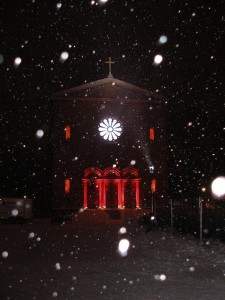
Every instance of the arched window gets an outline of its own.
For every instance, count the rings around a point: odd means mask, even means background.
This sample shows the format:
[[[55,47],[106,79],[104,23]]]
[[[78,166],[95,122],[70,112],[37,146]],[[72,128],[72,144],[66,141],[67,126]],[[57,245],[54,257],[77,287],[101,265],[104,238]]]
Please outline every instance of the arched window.
[[[116,168],[108,168],[104,170],[103,173],[103,177],[106,178],[119,178],[121,176],[120,171]]]
[[[101,178],[102,176],[102,171],[98,168],[89,168],[85,170],[84,174],[84,178],[94,179],[97,178]]]
[[[125,178],[138,178],[138,171],[134,168],[126,168],[122,170],[122,177]]]

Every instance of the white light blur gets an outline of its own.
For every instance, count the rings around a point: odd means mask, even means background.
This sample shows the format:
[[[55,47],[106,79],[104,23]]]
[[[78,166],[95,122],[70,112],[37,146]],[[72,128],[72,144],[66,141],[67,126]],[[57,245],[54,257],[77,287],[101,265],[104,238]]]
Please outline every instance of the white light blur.
[[[166,276],[167,275],[161,274],[159,278],[161,281],[162,281],[166,280]]]
[[[127,254],[127,252],[130,246],[130,244],[129,240],[125,239],[121,239],[123,240],[120,240],[118,248],[119,252],[121,255],[122,256],[126,256]]]
[[[44,131],[42,129],[38,129],[40,130],[37,130],[36,135],[38,138],[42,138],[44,135]]]
[[[67,60],[69,56],[69,53],[65,51],[61,53],[60,57],[60,61],[63,62]]]
[[[160,35],[159,42],[161,44],[165,44],[166,43],[168,39],[166,35],[162,35],[161,37]]]
[[[104,3],[108,2],[108,0],[99,0],[100,3]]]
[[[5,258],[9,257],[8,256],[8,252],[7,251],[3,251],[2,253],[2,257]]]
[[[125,234],[127,231],[125,227],[121,227],[119,230],[120,235],[121,234]]]
[[[35,236],[34,232],[30,232],[28,236],[29,239],[35,238],[33,237]]]
[[[60,9],[62,7],[62,3],[57,3],[56,7],[58,8],[56,9]]]
[[[11,212],[11,215],[14,216],[14,217],[18,215],[18,210],[17,209],[13,209]]]
[[[159,54],[155,56],[154,59],[154,64],[160,64],[161,63],[163,59],[162,55]]]
[[[56,270],[58,270],[58,272],[61,268],[60,263],[56,263],[55,266]]]
[[[211,188],[213,195],[219,198],[225,196],[225,177],[221,176],[222,177],[216,177],[218,178],[214,179],[211,185]]]
[[[166,275],[164,274],[160,274],[162,275],[155,274],[157,275],[154,275],[155,280],[165,281],[166,279]]]
[[[22,60],[20,57],[16,57],[14,61],[14,65],[17,67],[21,64]]]
[[[130,165],[135,165],[136,163],[136,161],[135,160],[131,160]]]

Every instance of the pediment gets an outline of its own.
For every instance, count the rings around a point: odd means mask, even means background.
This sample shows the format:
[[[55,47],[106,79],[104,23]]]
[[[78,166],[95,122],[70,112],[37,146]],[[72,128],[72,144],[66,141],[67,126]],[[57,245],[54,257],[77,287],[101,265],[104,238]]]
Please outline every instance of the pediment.
[[[58,92],[54,95],[61,99],[64,98],[70,99],[83,98],[89,98],[93,99],[97,98],[99,99],[103,98],[114,99],[144,99],[155,98],[160,99],[161,97],[157,94],[151,92],[147,90],[128,83],[112,77],[108,77],[103,79],[87,83]]]

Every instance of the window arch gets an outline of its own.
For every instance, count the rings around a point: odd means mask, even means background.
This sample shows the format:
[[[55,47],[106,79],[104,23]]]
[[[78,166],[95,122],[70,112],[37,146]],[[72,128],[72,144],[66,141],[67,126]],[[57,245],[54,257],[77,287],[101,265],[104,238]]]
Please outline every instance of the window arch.
[[[122,177],[125,178],[138,178],[138,171],[134,168],[126,168],[122,170]]]
[[[94,178],[92,179],[97,178],[102,178],[102,171],[98,168],[89,168],[85,170],[84,174],[84,178],[91,178],[89,179]]]
[[[103,173],[103,177],[106,178],[119,178],[121,176],[120,172],[121,171],[116,168],[108,168],[104,170]]]

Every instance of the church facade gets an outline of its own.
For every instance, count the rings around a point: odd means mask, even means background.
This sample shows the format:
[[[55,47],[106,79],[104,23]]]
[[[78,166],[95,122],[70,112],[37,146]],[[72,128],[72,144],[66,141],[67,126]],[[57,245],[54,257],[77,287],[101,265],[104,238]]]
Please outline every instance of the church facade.
[[[88,209],[128,209],[153,208],[153,199],[157,206],[165,207],[167,203],[166,140],[164,107],[165,109],[165,99],[159,95],[112,77],[110,72],[109,77],[61,91],[54,95],[53,147],[53,200],[52,207],[54,211],[66,210],[72,212],[81,208]]]

